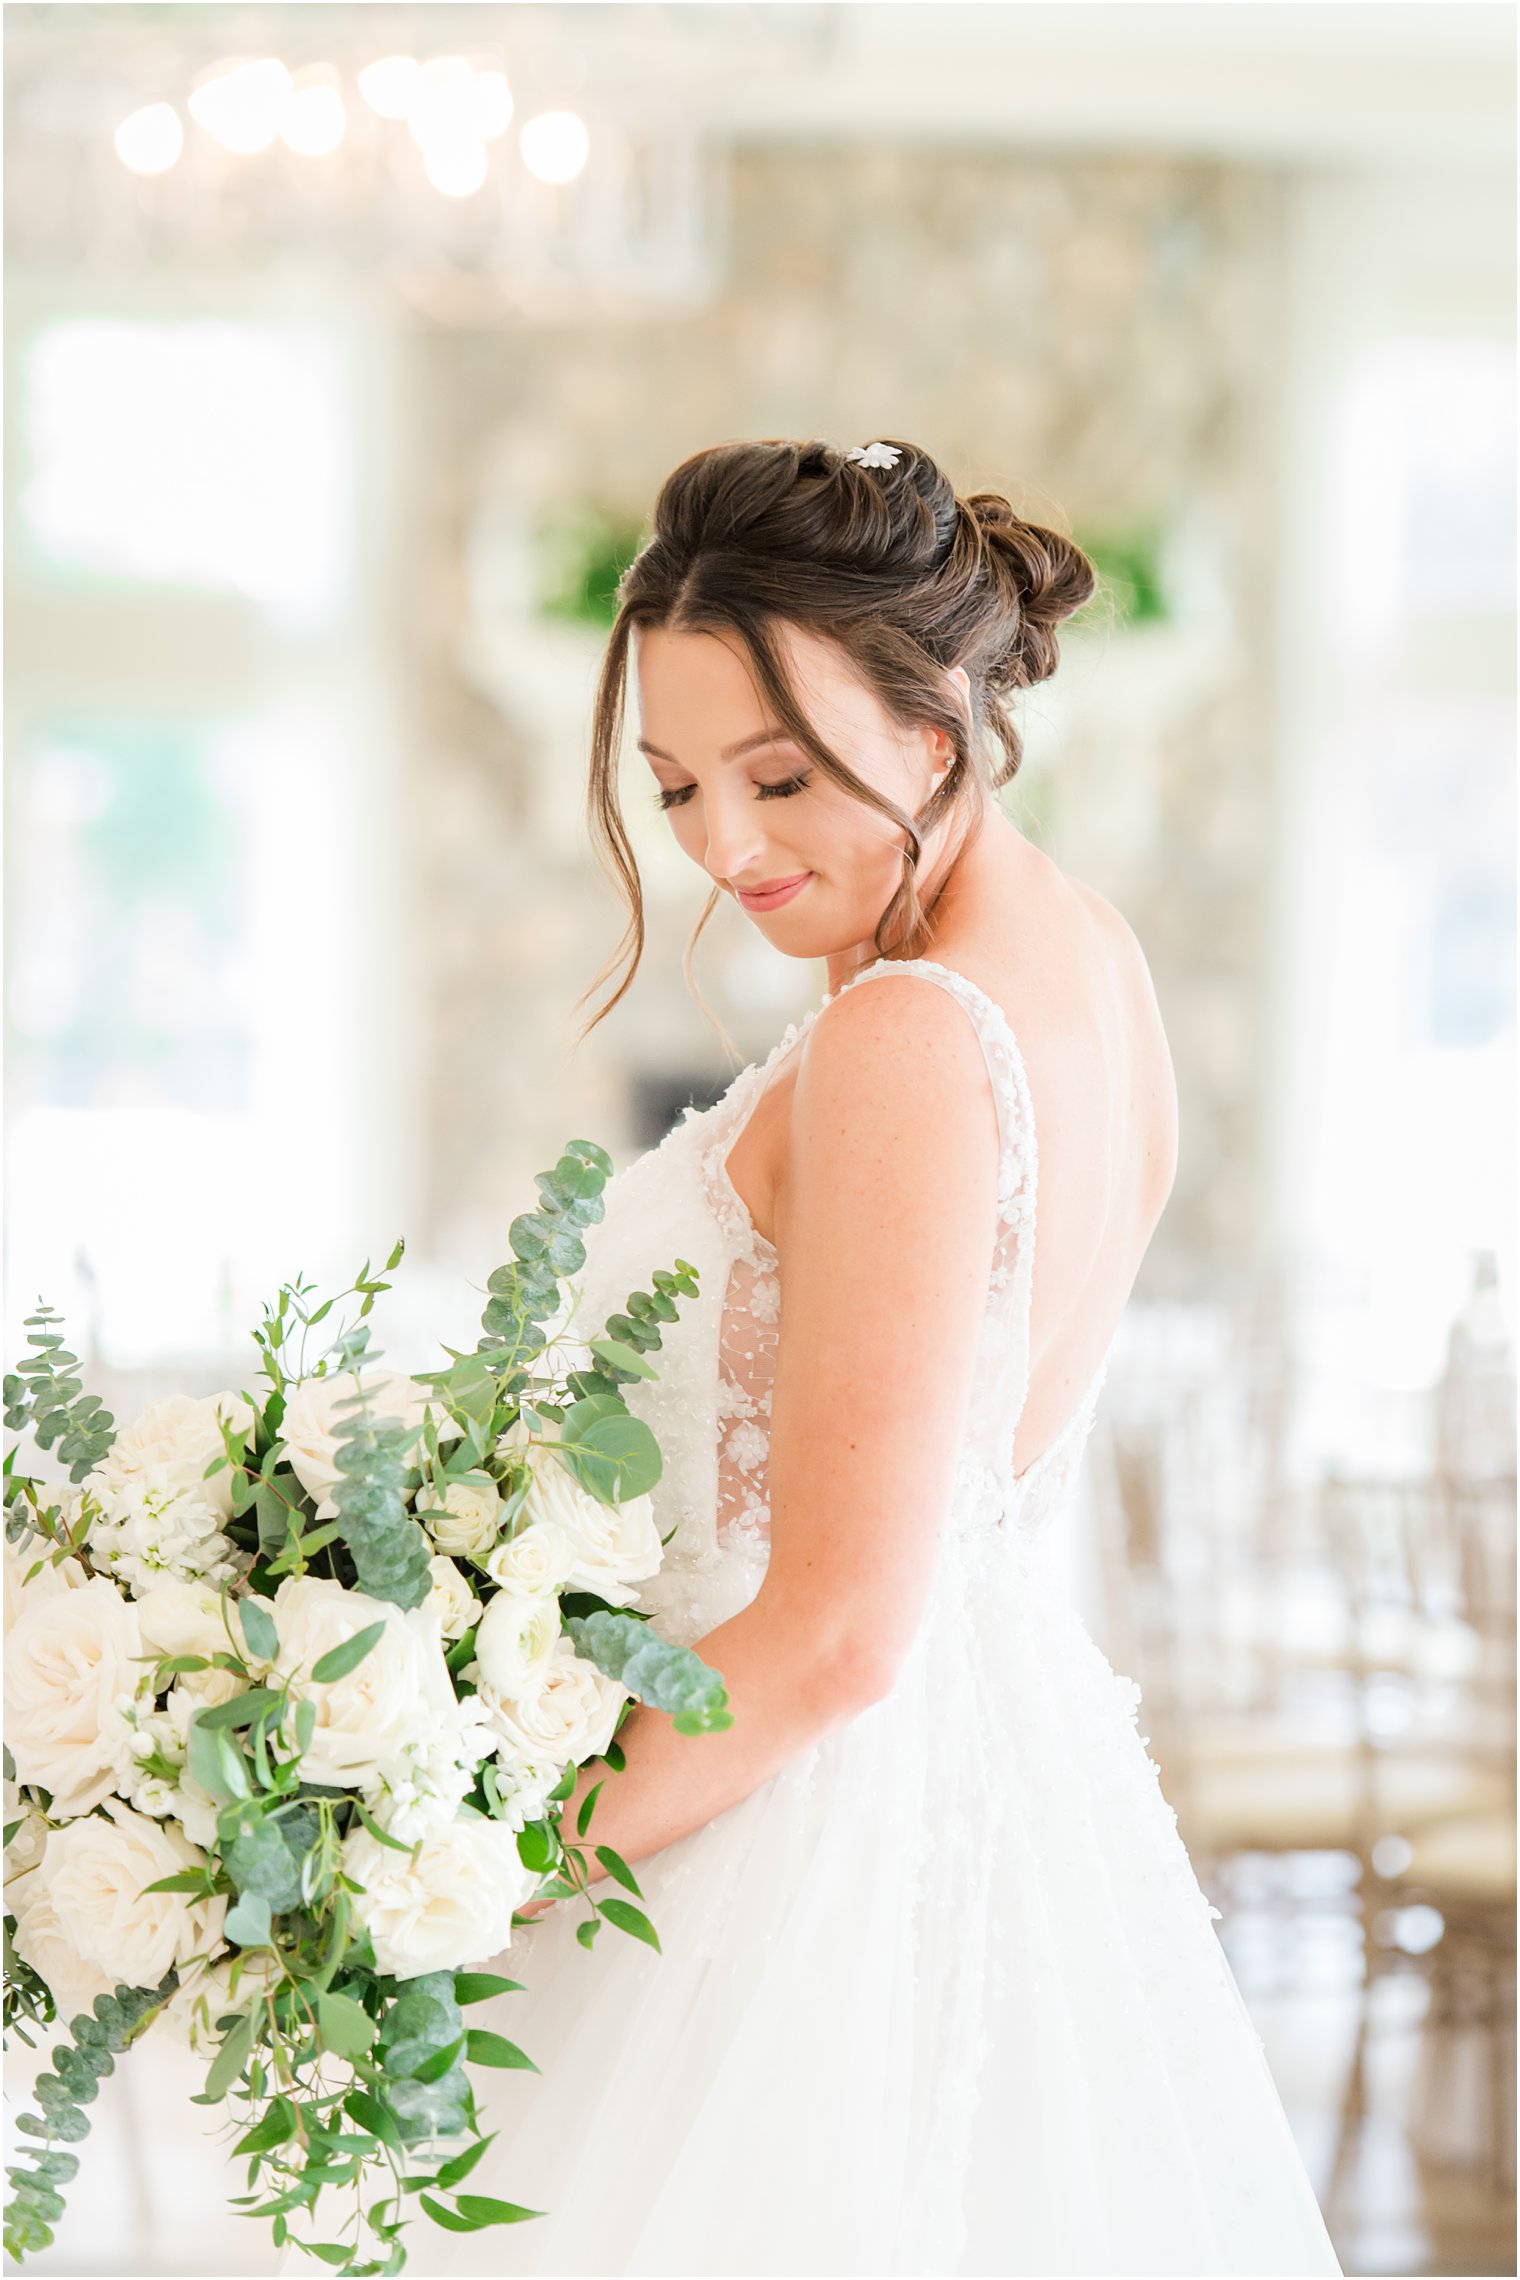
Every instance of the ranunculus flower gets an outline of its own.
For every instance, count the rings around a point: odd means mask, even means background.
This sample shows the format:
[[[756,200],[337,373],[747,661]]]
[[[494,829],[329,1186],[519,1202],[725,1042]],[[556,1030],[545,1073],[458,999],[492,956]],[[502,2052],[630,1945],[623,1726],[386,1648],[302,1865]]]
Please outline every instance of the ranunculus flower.
[[[355,1919],[369,1931],[379,1969],[404,1979],[486,1960],[509,1945],[512,1912],[526,1899],[540,1879],[520,1862],[514,1833],[499,1822],[475,1815],[459,1815],[447,1828],[406,1856],[384,1847],[362,1828],[346,1837],[343,1847],[343,1872],[365,1888],[353,1900]]]
[[[227,1905],[225,1896],[196,1900],[183,1893],[147,1893],[144,1887],[165,1877],[205,1866],[206,1856],[171,1823],[148,1819],[114,1797],[106,1799],[106,1818],[91,1814],[50,1832],[38,1878],[49,1895],[62,1932],[83,1960],[114,1983],[153,1987],[168,1969],[220,1944]]]
[[[440,1552],[450,1556],[479,1556],[489,1551],[499,1536],[503,1508],[502,1499],[495,1483],[485,1476],[478,1479],[467,1478],[450,1481],[441,1492],[423,1483],[412,1506]]]
[[[577,1654],[570,1638],[558,1638],[547,1668],[531,1696],[512,1698],[488,1685],[483,1671],[479,1691],[496,1733],[514,1756],[529,1761],[581,1762],[606,1750],[629,1691]],[[492,1609],[512,1603],[504,1593],[492,1602]]]
[[[477,1619],[480,1607],[467,1579],[455,1562],[441,1555],[434,1555],[428,1563],[433,1585],[425,1605],[437,1614],[443,1638],[451,1642],[460,1639]]]
[[[309,1494],[318,1499],[316,1510],[319,1521],[337,1517],[337,1507],[330,1492],[342,1476],[335,1461],[339,1440],[350,1432],[358,1411],[342,1409],[360,1391],[360,1376],[350,1369],[304,1380],[290,1390],[280,1429],[286,1459]],[[429,1390],[403,1373],[370,1368],[363,1373],[362,1384],[374,1416],[420,1428],[431,1408],[440,1442],[459,1436],[460,1426],[432,1398]]]
[[[413,1746],[426,1747],[439,1729],[452,1727],[459,1713],[444,1658],[438,1616],[429,1605],[406,1611],[330,1580],[308,1575],[284,1579],[271,1606],[281,1646],[272,1674],[316,1706],[312,1741],[301,1761],[302,1779],[320,1785],[364,1790],[404,1767]],[[381,1620],[385,1633],[350,1673],[328,1683],[311,1678],[312,1667],[331,1650]]]
[[[14,1625],[7,1643],[4,1678],[7,1736],[20,1782],[40,1785],[51,1794],[53,1820],[88,1813],[111,1791],[131,1755],[131,1730],[126,1718],[140,1682],[142,1644],[135,1610],[110,1581],[96,1576],[60,1596],[29,1604]]]
[[[553,1521],[541,1520],[522,1527],[517,1534],[497,1544],[484,1563],[485,1572],[502,1590],[533,1598],[558,1592],[569,1576],[577,1558],[575,1546],[566,1531]]]
[[[223,1524],[231,1517],[234,1475],[227,1465],[207,1480],[206,1467],[226,1453],[217,1420],[219,1413],[236,1430],[252,1428],[255,1412],[242,1395],[230,1391],[204,1397],[174,1394],[153,1403],[130,1424],[118,1430],[110,1450],[93,1469],[88,1485],[109,1507],[117,1503],[136,1505],[147,1490],[166,1496],[188,1494],[211,1503]]]
[[[475,1654],[480,1690],[514,1698],[532,1695],[543,1681],[561,1631],[558,1601],[552,1593],[533,1598],[502,1590],[490,1599],[478,1627]]]
[[[554,1524],[563,1532],[573,1546],[574,1561],[563,1581],[571,1588],[589,1589],[613,1604],[626,1604],[636,1596],[633,1586],[658,1572],[663,1554],[651,1498],[646,1494],[614,1506],[604,1505],[579,1486],[550,1448],[531,1449],[532,1480],[521,1510],[527,1525]]]

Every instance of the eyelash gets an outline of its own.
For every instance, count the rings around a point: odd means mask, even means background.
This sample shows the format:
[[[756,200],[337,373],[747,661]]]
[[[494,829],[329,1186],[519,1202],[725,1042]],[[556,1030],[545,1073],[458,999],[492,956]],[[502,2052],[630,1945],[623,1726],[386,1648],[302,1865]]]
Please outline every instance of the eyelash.
[[[759,798],[776,798],[792,796],[806,787],[812,777],[805,773],[771,784],[761,784],[756,787]],[[655,804],[663,812],[685,804],[696,787],[688,786],[670,789],[662,788],[655,793]]]

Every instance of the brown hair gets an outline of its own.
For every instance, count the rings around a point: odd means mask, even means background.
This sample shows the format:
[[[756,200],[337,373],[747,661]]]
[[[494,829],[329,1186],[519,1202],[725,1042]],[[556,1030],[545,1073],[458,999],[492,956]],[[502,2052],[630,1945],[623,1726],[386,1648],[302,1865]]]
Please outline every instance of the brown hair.
[[[1096,570],[1069,537],[1022,520],[1005,496],[986,490],[961,498],[928,452],[888,438],[899,455],[892,468],[864,467],[827,442],[745,441],[715,445],[689,456],[666,478],[655,503],[652,535],[624,573],[595,701],[587,804],[592,838],[631,911],[622,939],[578,1004],[627,962],[621,982],[580,1034],[587,1035],[633,983],[645,941],[643,890],[616,793],[629,653],[635,627],[738,634],[777,719],[827,776],[896,823],[906,833],[902,879],[874,930],[878,954],[917,955],[929,933],[915,882],[925,836],[961,802],[978,814],[1021,765],[1022,740],[1007,707],[1014,693],[1049,678],[1058,664],[1057,628],[1095,591]],[[783,621],[837,641],[895,722],[943,729],[956,755],[941,784],[915,817],[861,779],[823,742],[797,700],[773,629]],[[973,734],[944,686],[944,674],[959,663],[969,676]],[[715,887],[688,942],[685,965],[690,982],[692,952],[720,897]]]

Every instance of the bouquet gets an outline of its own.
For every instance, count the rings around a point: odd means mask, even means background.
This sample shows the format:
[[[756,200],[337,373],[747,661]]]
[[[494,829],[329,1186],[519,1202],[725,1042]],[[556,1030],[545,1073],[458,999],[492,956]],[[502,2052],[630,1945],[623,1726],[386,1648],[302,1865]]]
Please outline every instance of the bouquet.
[[[232,2203],[335,2270],[398,2273],[409,2208],[464,2231],[543,2213],[467,2190],[484,2148],[469,2068],[534,2065],[507,2037],[466,2024],[469,2006],[523,1984],[476,1968],[505,1949],[530,1900],[584,1902],[576,1935],[588,1948],[606,1925],[659,1947],[632,1871],[609,1846],[594,1848],[616,1896],[591,1896],[585,1845],[600,1780],[563,1825],[580,1766],[622,1770],[616,1731],[634,1698],[661,1708],[693,1735],[731,1724],[721,1677],[655,1629],[636,1597],[663,1557],[649,1494],[662,1469],[655,1438],[623,1400],[697,1279],[680,1259],[584,1344],[569,1339],[585,1227],[601,1219],[610,1158],[592,1143],[572,1141],[510,1232],[512,1260],[492,1274],[477,1348],[417,1377],[376,1369],[367,1314],[387,1283],[360,1271],[357,1316],[309,1368],[307,1339],[333,1312],[298,1275],[254,1332],[268,1391],[160,1400],[124,1431],[82,1386],[47,1307],[27,1319],[31,1353],[4,1382],[5,1424],[57,1453],[56,1485],[4,1466],[7,1583],[17,1604],[6,1653],[5,2024],[23,2035],[56,2019],[65,2031],[18,2127],[30,2143],[12,2168],[5,2243],[16,2257],[50,2244],[99,2082],[134,2041],[164,2022],[210,2061],[200,2103],[225,2110],[249,2189]],[[296,2232],[327,2186],[352,2187],[351,2238],[310,2241]]]

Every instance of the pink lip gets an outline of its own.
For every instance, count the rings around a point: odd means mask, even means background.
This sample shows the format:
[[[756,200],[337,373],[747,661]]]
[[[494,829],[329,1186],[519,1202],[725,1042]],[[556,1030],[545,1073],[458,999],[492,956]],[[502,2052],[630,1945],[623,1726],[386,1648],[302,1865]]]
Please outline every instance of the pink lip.
[[[768,911],[779,908],[792,899],[808,882],[813,874],[805,872],[791,879],[771,883],[762,888],[752,889],[735,888],[736,896],[747,909]]]

